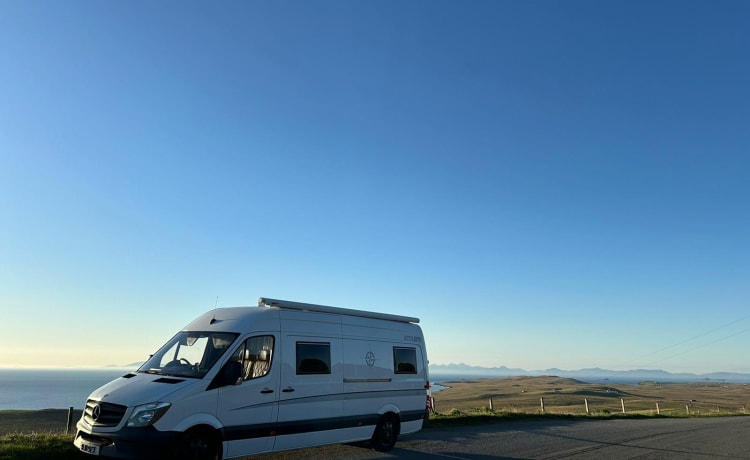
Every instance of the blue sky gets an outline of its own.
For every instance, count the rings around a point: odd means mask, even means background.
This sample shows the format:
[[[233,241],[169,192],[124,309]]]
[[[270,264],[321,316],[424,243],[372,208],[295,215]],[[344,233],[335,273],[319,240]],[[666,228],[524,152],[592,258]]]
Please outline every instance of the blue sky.
[[[212,306],[252,305],[261,296],[420,316],[431,362],[526,368],[661,368],[678,372],[750,371],[745,352],[750,346],[750,208],[750,89],[750,5],[741,1],[280,2],[0,2],[0,198],[0,366],[94,366],[142,360],[181,327]]]

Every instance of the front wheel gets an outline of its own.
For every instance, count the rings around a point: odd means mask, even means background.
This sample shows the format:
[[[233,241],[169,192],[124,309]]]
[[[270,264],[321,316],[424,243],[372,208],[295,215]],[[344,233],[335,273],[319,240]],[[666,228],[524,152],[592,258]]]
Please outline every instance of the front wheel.
[[[395,445],[399,432],[399,426],[398,419],[393,414],[387,414],[382,416],[375,429],[371,439],[371,445],[374,450],[381,452],[386,452],[391,450]]]
[[[204,428],[200,428],[187,431],[180,440],[175,451],[174,460],[220,460],[220,445],[218,437],[214,431]]]

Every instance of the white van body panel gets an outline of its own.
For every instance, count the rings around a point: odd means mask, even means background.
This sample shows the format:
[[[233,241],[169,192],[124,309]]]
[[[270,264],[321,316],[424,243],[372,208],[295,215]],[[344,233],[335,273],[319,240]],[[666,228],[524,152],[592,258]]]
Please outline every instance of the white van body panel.
[[[266,425],[270,426],[277,420],[278,410],[279,366],[273,365],[266,376],[244,381],[238,385],[230,385],[219,388],[217,412],[221,416],[223,425],[228,431],[240,426],[259,426]],[[228,440],[224,442],[225,457],[241,456],[245,452],[259,453],[272,451],[275,437],[267,434],[267,436]],[[252,336],[272,336],[278,344],[278,331],[259,331],[240,337],[240,343]],[[270,428],[265,431],[270,434]]]
[[[117,379],[94,391],[88,398],[87,409],[77,426],[76,445],[85,452],[121,458],[143,458],[169,455],[185,435],[200,430],[219,442],[222,458],[238,458],[267,452],[370,439],[379,421],[385,416],[397,421],[397,432],[404,434],[419,431],[427,417],[428,379],[427,360],[423,335],[416,318],[261,298],[258,307],[240,307],[216,309],[199,316],[184,328],[164,347],[136,373]],[[137,409],[152,403],[166,406],[146,428],[128,427],[128,421]],[[124,413],[117,424],[104,425],[93,420],[89,408],[116,407]],[[182,364],[176,359],[181,348],[185,350],[198,341],[206,347],[202,355],[190,355]],[[189,374],[166,373],[170,365]],[[189,372],[200,370],[201,378],[190,377]]]
[[[184,432],[193,427],[201,425],[208,425],[217,430],[222,428],[223,424],[216,418],[214,414],[202,412],[203,413],[196,413],[188,415],[174,426],[174,431]]]
[[[157,382],[165,376],[145,374],[137,374],[131,378],[121,377],[106,384],[93,392],[88,399],[105,400],[114,403],[124,405],[129,407],[153,401],[159,401],[169,399],[169,395],[178,391],[191,391],[187,388],[202,382],[193,380],[184,380],[175,384],[163,383]]]

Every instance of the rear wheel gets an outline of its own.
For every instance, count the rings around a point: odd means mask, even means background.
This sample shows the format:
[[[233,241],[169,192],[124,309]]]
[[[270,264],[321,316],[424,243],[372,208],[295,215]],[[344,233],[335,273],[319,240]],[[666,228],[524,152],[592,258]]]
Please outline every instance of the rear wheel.
[[[175,451],[175,460],[220,460],[220,443],[216,432],[207,428],[198,428],[189,431],[184,434],[180,440]]]
[[[397,417],[392,414],[386,414],[382,416],[377,425],[371,439],[371,445],[374,450],[382,452],[390,451],[395,445],[399,432],[399,423]]]

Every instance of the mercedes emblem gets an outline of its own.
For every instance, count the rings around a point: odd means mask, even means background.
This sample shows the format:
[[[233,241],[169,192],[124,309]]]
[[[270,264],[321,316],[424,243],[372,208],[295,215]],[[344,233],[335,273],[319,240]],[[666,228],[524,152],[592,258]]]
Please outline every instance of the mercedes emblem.
[[[98,421],[98,420],[101,415],[101,409],[100,405],[97,404],[93,406],[92,411],[92,418],[94,421]]]

